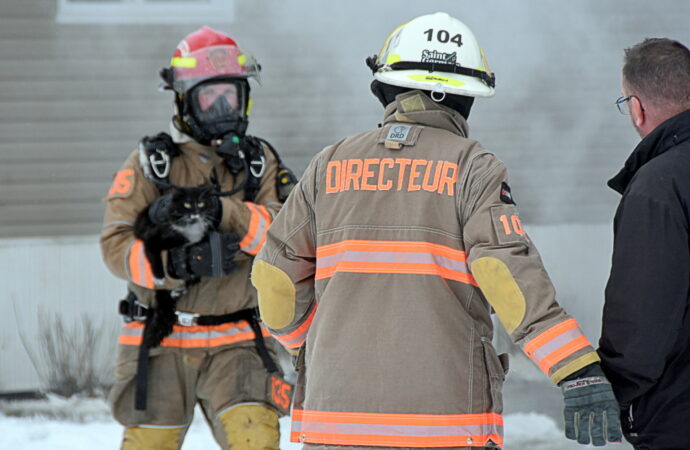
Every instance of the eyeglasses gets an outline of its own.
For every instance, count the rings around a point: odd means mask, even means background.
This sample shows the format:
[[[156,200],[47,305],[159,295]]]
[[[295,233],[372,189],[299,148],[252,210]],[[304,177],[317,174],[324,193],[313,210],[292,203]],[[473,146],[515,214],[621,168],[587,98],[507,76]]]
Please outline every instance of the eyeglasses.
[[[641,110],[644,111],[644,106],[643,108],[640,99],[635,95],[630,95],[626,97],[620,96],[615,102],[615,104],[619,112],[624,115],[630,115],[630,111],[629,108],[622,106],[626,103],[632,99],[633,97],[637,99],[640,104]]]

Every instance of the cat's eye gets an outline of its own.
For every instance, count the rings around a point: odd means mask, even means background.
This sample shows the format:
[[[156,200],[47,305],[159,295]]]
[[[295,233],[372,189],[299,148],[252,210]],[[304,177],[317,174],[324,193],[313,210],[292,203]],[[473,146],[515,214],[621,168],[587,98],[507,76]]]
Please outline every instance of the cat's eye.
[[[191,209],[192,205],[188,202],[186,202],[182,205],[187,209]]]
[[[203,202],[200,202],[196,205],[200,208],[206,207],[205,206],[205,202],[201,201]]]

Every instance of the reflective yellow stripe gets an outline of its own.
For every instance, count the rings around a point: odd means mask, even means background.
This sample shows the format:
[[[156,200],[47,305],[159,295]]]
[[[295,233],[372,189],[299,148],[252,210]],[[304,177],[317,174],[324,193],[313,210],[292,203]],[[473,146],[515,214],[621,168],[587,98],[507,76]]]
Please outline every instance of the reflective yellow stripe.
[[[188,68],[195,68],[197,64],[197,59],[193,57],[173,57],[171,60],[171,64],[173,67]]]
[[[579,357],[560,368],[555,371],[550,377],[554,384],[557,384],[566,377],[591,364],[596,363],[601,361],[600,358],[596,352],[591,352]]]
[[[466,84],[462,82],[451,78],[445,77],[440,76],[435,74],[419,74],[417,75],[408,75],[408,79],[409,78],[416,81],[423,81],[436,82],[453,86],[461,86]]]

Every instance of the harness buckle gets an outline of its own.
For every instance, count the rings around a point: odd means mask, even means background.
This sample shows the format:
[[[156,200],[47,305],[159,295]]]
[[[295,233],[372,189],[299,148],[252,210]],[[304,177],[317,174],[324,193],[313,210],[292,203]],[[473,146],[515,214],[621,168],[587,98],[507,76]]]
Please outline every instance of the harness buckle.
[[[177,319],[178,324],[185,326],[193,326],[197,324],[197,319],[201,314],[176,311]]]
[[[264,155],[260,155],[259,160],[251,160],[249,164],[250,171],[253,176],[257,178],[261,178],[265,171],[266,167],[266,159]],[[255,170],[255,165],[260,167],[258,171]]]
[[[125,299],[121,300],[119,304],[119,313],[123,316],[123,320],[127,323],[134,321],[144,322],[146,320],[149,308],[145,305],[139,302],[136,297],[135,294],[130,291]]]
[[[151,152],[149,155],[149,159],[151,168],[154,173],[158,178],[163,179],[167,178],[170,172],[171,165],[170,162],[171,161],[170,156],[165,150],[155,149],[155,153]]]

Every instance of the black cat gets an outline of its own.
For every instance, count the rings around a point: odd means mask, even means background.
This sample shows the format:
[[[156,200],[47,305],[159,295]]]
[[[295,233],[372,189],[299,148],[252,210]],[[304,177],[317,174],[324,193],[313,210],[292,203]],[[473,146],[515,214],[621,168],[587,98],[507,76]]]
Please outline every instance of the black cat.
[[[173,187],[170,191],[152,203],[139,214],[135,222],[134,229],[135,236],[143,241],[145,254],[151,265],[154,281],[157,286],[163,286],[165,279],[165,273],[162,252],[174,248],[194,244],[202,240],[216,227],[220,209],[219,200],[216,193],[207,187]],[[176,301],[189,287],[200,280],[195,279],[186,281],[185,286],[174,290],[156,289],[155,294],[155,304],[152,308],[152,315],[148,317],[144,339],[144,344],[151,348],[158,346],[164,337],[170,334],[177,319],[175,312]]]

